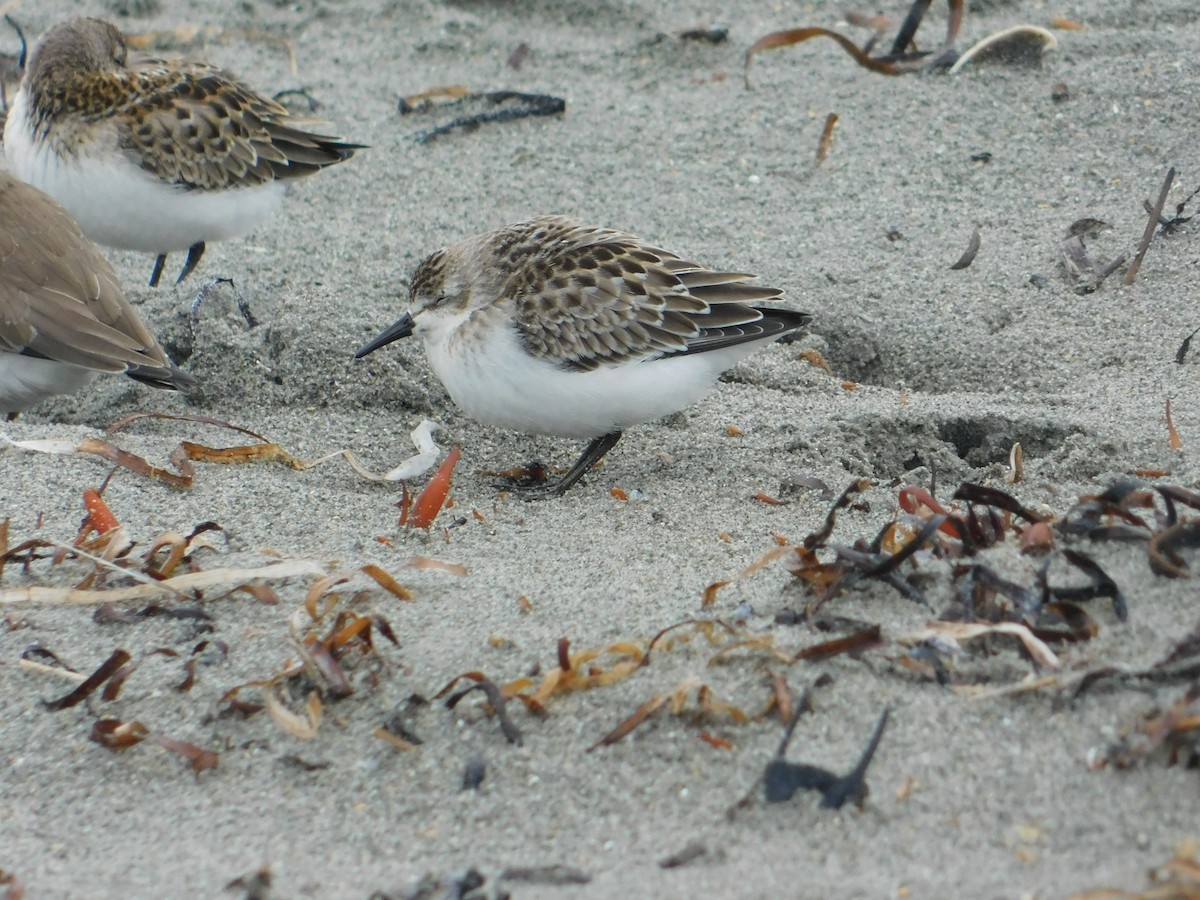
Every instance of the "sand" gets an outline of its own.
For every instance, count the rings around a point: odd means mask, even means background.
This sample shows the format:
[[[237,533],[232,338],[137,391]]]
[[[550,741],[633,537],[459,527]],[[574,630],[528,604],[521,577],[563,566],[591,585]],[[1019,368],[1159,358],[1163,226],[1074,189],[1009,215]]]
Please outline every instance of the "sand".
[[[1007,488],[1029,507],[1060,515],[1076,500],[1142,468],[1170,471],[1157,481],[1193,487],[1200,478],[1196,353],[1176,364],[1175,349],[1199,322],[1194,223],[1153,241],[1134,285],[1114,275],[1092,294],[1077,293],[1057,249],[1070,223],[1091,216],[1111,226],[1086,244],[1097,262],[1134,253],[1168,166],[1180,167],[1168,211],[1194,188],[1198,22],[1188,1],[971,2],[958,47],[1010,25],[1068,16],[1084,29],[1055,31],[1060,49],[1039,68],[972,67],[958,75],[887,78],[858,68],[828,40],[760,55],[745,88],[741,55],[766,31],[839,21],[838,4],[712,3],[228,2],[45,0],[12,9],[30,37],[71,13],[106,15],[131,33],[202,26],[185,52],[224,65],[263,90],[307,89],[338,132],[371,148],[291,190],[283,214],[247,238],[211,246],[198,272],[180,288],[148,289],[149,257],[106,250],[146,319],[203,387],[189,399],[153,393],[118,377],[45,405],[0,428],[10,440],[81,440],[138,409],[211,416],[260,432],[302,459],[348,447],[379,472],[412,453],[407,433],[426,417],[444,424],[439,443],[463,447],[450,509],[430,533],[397,528],[398,485],[368,482],[338,460],[301,472],[278,464],[200,465],[187,491],[119,471],[104,495],[143,553],[158,534],[218,522],[204,569],[306,559],[329,571],[378,564],[414,592],[402,603],[360,574],[340,592],[344,602],[387,618],[400,641],[354,672],[355,693],[330,701],[314,741],[289,736],[268,717],[221,714],[229,688],[274,674],[297,653],[289,637],[313,577],[274,582],[279,604],[210,591],[211,634],[167,616],[102,626],[87,606],[11,602],[25,586],[72,587],[84,566],[9,565],[0,584],[0,865],[36,897],[220,896],[227,882],[267,866],[276,897],[404,896],[426,874],[451,880],[475,866],[492,892],[504,867],[563,865],[590,878],[575,887],[505,882],[516,897],[1058,897],[1099,885],[1134,889],[1196,829],[1197,775],[1156,756],[1129,769],[1088,767],[1122,731],[1180,696],[1180,685],[1097,686],[1076,702],[1058,689],[976,700],[897,664],[903,646],[791,667],[752,647],[710,666],[717,649],[695,634],[616,685],[553,697],[543,719],[511,704],[524,743],[510,746],[476,693],[451,710],[431,698],[460,672],[482,671],[499,683],[554,667],[560,637],[578,651],[639,640],[687,618],[720,617],[790,653],[830,636],[774,617],[812,599],[777,561],[700,608],[704,586],[819,528],[831,501],[783,483],[815,476],[837,491],[858,477],[875,479],[862,507],[839,516],[834,544],[871,536],[896,514],[899,487],[935,478],[943,500],[964,479]],[[458,413],[409,341],[354,363],[353,350],[400,314],[410,270],[429,251],[474,232],[549,212],[626,229],[710,265],[754,272],[816,318],[809,335],[765,350],[730,372],[704,402],[666,421],[632,429],[599,469],[564,498],[532,504],[499,493],[487,472],[535,459],[569,465],[579,446],[480,426]],[[825,675],[789,749],[791,759],[848,770],[884,706],[892,708],[863,809],[819,810],[810,794],[725,816],[774,755],[782,729],[775,714],[740,725],[719,714],[661,711],[615,746],[587,750],[646,700],[695,679],[754,716],[770,697],[769,667],[798,691]],[[1193,583],[1152,574],[1144,545],[1058,538],[1101,562],[1129,600],[1127,623],[1103,600],[1088,605],[1099,635],[1055,650],[1067,671],[1110,662],[1149,665],[1197,624]],[[0,508],[13,544],[33,537],[72,541],[82,514],[81,491],[109,473],[101,459],[0,451]],[[455,115],[446,109],[400,116],[398,97],[451,83],[564,97],[565,115],[482,126],[421,145],[414,137]],[[18,665],[33,644],[86,674],[120,646],[142,662],[118,698],[49,713],[40,701],[66,693],[69,682]],[[934,614],[874,581],[839,596],[825,611],[879,624],[890,640],[921,628]],[[97,715],[139,720],[156,733],[220,752],[219,766],[195,777],[182,758],[149,741],[116,753],[87,740]],[[139,421],[112,439],[162,466],[181,439],[228,447],[244,437],[195,422]],[[1010,642],[947,661],[956,681],[1011,685],[1035,672]],[[980,559],[1028,585],[1037,565],[1008,540]],[[936,612],[955,602],[947,563],[924,559],[925,589]],[[402,753],[372,733],[399,709],[424,744]],[[249,327],[227,287],[214,290],[190,321],[196,291],[218,275],[233,278],[259,324]],[[813,166],[821,126],[832,111],[841,118],[827,160]],[[405,567],[415,554],[463,564],[465,576]],[[181,658],[203,639],[212,642],[186,693]],[[686,28],[727,24],[721,45],[680,40]],[[694,841],[707,853],[676,870],[658,863]],[[1024,447],[1025,481],[1005,485],[1012,442]],[[935,3],[920,45],[940,41],[946,10]],[[950,270],[978,228],[982,247],[970,268]],[[1170,396],[1182,449],[1171,449],[1163,411]],[[478,791],[461,788],[470,761],[487,767]],[[1085,581],[1058,560],[1051,581]],[[519,70],[506,62],[522,42],[530,49]],[[831,373],[800,357],[818,349]]]

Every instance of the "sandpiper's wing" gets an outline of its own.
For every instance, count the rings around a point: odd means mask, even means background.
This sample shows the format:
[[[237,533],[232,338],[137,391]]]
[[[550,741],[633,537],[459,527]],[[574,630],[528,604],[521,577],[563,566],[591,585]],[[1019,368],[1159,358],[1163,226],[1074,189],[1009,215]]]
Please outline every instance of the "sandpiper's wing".
[[[175,369],[127,299],[111,266],[84,236],[68,213],[50,197],[6,173],[0,173],[0,350],[33,355],[102,372],[129,372],[140,379],[175,387],[187,387],[194,379]]]
[[[112,103],[112,121],[118,126],[120,144],[144,168],[166,182],[189,188],[217,190],[309,175],[322,168],[347,159],[361,146],[305,130],[316,121],[294,117],[280,104],[253,91],[218,68],[206,64],[149,59],[134,62],[129,68],[94,76],[107,85],[101,93]]]
[[[763,312],[748,303],[779,298],[781,290],[746,283],[753,275],[709,270],[619,231],[584,226],[562,217],[542,217],[503,232],[496,253],[512,267],[503,294],[514,302],[516,323],[525,347],[535,356],[583,371],[643,358],[711,350],[792,330],[761,327]]]

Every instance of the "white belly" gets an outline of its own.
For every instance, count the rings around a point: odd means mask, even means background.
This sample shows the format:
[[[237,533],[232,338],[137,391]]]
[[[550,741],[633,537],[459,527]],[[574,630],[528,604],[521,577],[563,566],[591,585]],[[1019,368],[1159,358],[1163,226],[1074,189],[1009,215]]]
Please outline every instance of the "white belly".
[[[587,439],[664,417],[691,405],[709,393],[718,375],[769,341],[742,344],[724,350],[629,363],[585,372],[566,370],[526,354],[514,332],[501,330],[470,341],[445,340],[440,334],[426,334],[426,352],[431,366],[456,404],[477,421],[516,430],[579,439]]]
[[[91,382],[98,373],[85,368],[10,352],[0,352],[0,414],[22,411],[36,405],[52,396],[76,392]]]
[[[109,246],[158,254],[184,250],[201,241],[217,241],[240,236],[254,229],[280,207],[285,187],[277,182],[220,191],[184,190],[165,183],[139,166],[116,147],[115,133],[90,145],[84,154],[61,155],[45,142],[35,142],[28,123],[25,92],[18,92],[8,113],[4,136],[5,154],[14,175],[46,192],[71,212],[86,235],[94,241]]]

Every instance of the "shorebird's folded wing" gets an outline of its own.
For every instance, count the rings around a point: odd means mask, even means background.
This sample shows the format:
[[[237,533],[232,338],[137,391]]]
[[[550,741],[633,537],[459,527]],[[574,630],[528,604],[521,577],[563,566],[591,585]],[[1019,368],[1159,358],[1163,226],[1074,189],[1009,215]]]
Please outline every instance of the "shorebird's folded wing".
[[[24,352],[101,371],[120,372],[130,365],[167,366],[166,356],[126,298],[113,269],[61,206],[38,190],[5,174],[0,180],[0,212],[5,224],[0,230],[0,347],[15,352]]]
[[[748,303],[778,298],[781,290],[746,283],[751,275],[710,270],[620,232],[581,226],[567,219],[547,218],[529,223],[540,230],[530,241],[515,242],[508,255],[513,269],[504,292],[512,299],[517,326],[526,349],[533,355],[574,369],[589,370],[639,359],[694,351],[692,345],[707,332],[749,325],[761,319],[763,314]]]
[[[360,146],[306,130],[315,120],[295,118],[282,105],[253,91],[216,67],[198,63],[171,63],[146,59],[135,68],[110,76],[127,81],[126,96],[133,97],[120,109],[121,145],[146,169],[164,181],[184,188],[215,190],[253,185],[311,174],[324,167],[349,158]]]

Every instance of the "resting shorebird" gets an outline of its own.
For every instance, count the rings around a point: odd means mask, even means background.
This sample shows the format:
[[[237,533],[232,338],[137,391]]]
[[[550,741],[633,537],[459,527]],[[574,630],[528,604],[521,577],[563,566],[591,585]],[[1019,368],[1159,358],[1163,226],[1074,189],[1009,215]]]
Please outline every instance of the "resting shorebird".
[[[286,182],[349,158],[361,146],[304,130],[315,120],[293,118],[283,106],[257,93],[218,68],[202,63],[145,59],[128,62],[125,35],[107,22],[92,18],[74,18],[50,28],[34,47],[21,87],[13,99],[4,130],[5,153],[16,175],[55,197],[75,217],[83,231],[99,244],[158,254],[150,284],[156,286],[168,252],[188,250],[187,261],[176,283],[187,277],[203,255],[205,242],[229,239],[250,232],[281,206]]]
[[[763,346],[810,323],[806,313],[748,304],[780,297],[782,290],[745,283],[754,276],[709,270],[619,231],[586,226],[562,217],[544,217],[475,236],[434,253],[419,265],[411,280],[409,312],[355,354],[358,359],[401,337],[421,335],[429,363],[457,405],[478,421],[521,431],[590,440],[582,455],[562,479],[532,493],[561,494],[578,481],[619,439],[624,429],[677,412],[706,396],[721,373]]]
[[[59,204],[42,192],[0,171],[0,412],[11,417],[55,394],[76,392],[101,372],[123,373],[158,388],[185,389],[196,383],[192,377],[174,367],[125,296],[114,270]]]

